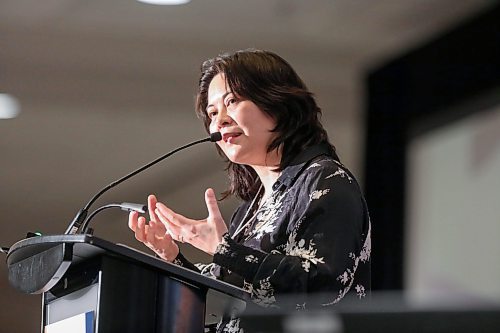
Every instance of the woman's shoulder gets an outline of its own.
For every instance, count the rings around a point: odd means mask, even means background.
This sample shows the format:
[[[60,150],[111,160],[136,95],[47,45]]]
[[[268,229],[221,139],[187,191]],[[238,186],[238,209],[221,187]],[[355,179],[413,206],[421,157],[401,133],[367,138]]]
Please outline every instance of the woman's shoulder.
[[[355,179],[354,175],[350,172],[348,168],[338,161],[332,157],[327,155],[322,155],[316,157],[307,164],[304,169],[303,174],[307,179],[311,176],[321,177],[325,179],[330,179],[337,178],[345,180],[350,183],[354,183]]]

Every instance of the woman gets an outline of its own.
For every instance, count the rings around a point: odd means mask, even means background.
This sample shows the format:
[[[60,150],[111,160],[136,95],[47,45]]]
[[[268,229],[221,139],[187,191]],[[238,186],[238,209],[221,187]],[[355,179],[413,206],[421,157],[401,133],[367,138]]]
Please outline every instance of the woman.
[[[320,122],[321,111],[303,82],[287,62],[274,53],[257,50],[245,50],[230,54],[224,54],[207,61],[202,65],[196,109],[208,132],[221,132],[222,140],[217,143],[219,152],[227,159],[230,186],[223,196],[235,195],[244,201],[232,216],[228,229],[219,209],[213,189],[209,189],[204,193],[209,216],[204,220],[193,220],[176,213],[152,195],[148,198],[150,222],[133,211],[130,215],[128,224],[138,239],[167,261],[193,269],[241,287],[249,292],[256,303],[264,305],[279,304],[280,295],[322,293],[321,305],[335,304],[350,294],[362,300],[370,290],[370,223],[367,208],[361,191],[353,176],[340,162]],[[189,243],[213,256],[213,264],[195,266],[180,253],[176,241]],[[298,309],[307,306],[303,298],[297,298]],[[239,324],[231,322],[233,329]]]

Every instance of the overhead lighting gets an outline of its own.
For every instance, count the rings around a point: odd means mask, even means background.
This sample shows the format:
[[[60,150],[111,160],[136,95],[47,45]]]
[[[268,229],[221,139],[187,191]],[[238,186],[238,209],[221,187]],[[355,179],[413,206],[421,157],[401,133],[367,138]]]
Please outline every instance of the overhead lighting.
[[[179,5],[188,3],[191,0],[136,0],[139,2],[147,4],[160,5]]]
[[[14,118],[19,114],[20,110],[20,105],[16,98],[8,94],[0,93],[0,119],[9,119]]]

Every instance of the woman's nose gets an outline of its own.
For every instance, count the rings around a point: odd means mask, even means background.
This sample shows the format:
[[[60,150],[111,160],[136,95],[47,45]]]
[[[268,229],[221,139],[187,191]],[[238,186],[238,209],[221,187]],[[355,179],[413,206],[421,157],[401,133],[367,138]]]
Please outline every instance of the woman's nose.
[[[227,112],[224,107],[224,109],[221,109],[217,115],[216,122],[217,126],[219,127],[223,127],[231,124],[233,120],[232,119],[227,113]]]

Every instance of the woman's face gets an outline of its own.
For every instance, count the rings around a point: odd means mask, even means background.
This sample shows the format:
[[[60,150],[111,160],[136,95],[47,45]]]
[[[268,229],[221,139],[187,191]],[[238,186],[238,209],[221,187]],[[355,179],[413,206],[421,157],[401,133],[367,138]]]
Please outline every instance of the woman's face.
[[[235,163],[256,166],[276,166],[280,163],[277,154],[272,152],[268,156],[267,149],[270,143],[276,134],[271,132],[275,127],[276,123],[271,117],[258,108],[256,104],[249,100],[244,100],[232,93],[226,83],[224,75],[220,73],[213,78],[209,86],[208,93],[207,114],[210,119],[210,123],[209,128],[211,133],[216,132],[221,132],[223,140],[216,142],[229,159],[229,160]]]

